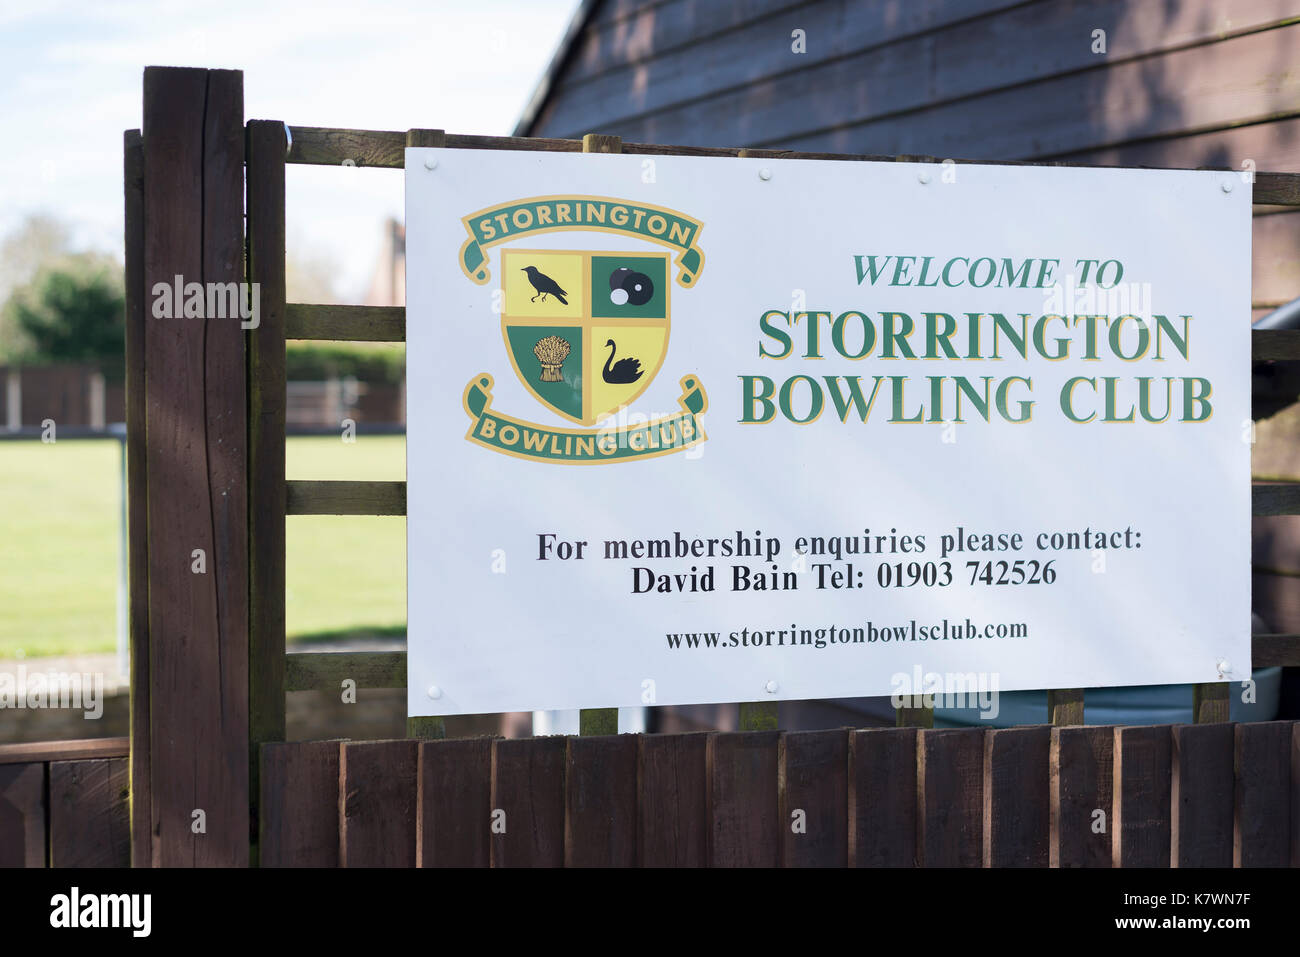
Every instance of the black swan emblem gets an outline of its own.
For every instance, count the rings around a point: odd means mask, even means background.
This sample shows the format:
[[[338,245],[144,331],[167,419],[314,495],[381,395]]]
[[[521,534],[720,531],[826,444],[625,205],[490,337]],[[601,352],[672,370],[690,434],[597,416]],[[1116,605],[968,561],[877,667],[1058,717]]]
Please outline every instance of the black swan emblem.
[[[603,371],[603,379],[608,384],[626,384],[636,382],[644,372],[640,368],[640,360],[628,357],[620,359],[617,363],[613,362],[616,349],[615,340],[609,339],[606,344],[611,350]]]

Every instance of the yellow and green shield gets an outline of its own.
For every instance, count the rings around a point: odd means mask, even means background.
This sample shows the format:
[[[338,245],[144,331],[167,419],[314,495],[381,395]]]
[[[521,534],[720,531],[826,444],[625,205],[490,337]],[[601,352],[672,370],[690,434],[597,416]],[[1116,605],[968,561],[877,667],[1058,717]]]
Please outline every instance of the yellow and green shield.
[[[502,332],[508,353],[518,378],[541,403],[567,419],[588,427],[641,396],[663,364],[669,336],[669,256],[667,253],[502,249]]]

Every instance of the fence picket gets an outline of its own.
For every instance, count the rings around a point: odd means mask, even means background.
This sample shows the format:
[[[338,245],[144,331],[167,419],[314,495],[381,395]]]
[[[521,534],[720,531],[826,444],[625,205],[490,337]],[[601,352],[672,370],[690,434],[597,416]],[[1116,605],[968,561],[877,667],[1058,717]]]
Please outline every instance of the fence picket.
[[[979,867],[982,862],[982,809],[984,753],[983,728],[921,731],[918,744],[918,841],[922,866],[943,866]]]
[[[340,860],[339,797],[341,744],[338,740],[263,744],[260,749],[260,859],[261,867],[338,867]]]
[[[129,776],[127,759],[53,761],[48,767],[49,855],[51,867],[124,867],[130,864]]]
[[[1114,813],[1112,825],[1112,867],[1169,867],[1171,854],[1170,835],[1171,762],[1171,727],[1164,725],[1144,727],[1115,727],[1114,732]]]
[[[707,733],[638,735],[638,828],[637,837],[639,862],[643,866],[701,867],[707,865],[706,784],[706,757]]]
[[[45,835],[46,831],[46,788],[45,765],[41,763],[0,765],[0,867],[44,867],[46,863]]]
[[[1112,855],[1111,829],[1114,823],[1113,780],[1114,729],[1110,727],[1053,727],[1051,734],[1049,794],[1049,863],[1051,867],[1110,867]]]
[[[1233,865],[1239,867],[1285,867],[1290,863],[1291,829],[1299,825],[1292,818],[1292,795],[1288,793],[1293,771],[1291,764],[1295,723],[1286,721],[1236,724],[1234,741],[1235,795]]]
[[[419,748],[418,777],[417,858],[419,867],[455,867],[488,866],[490,859],[489,829],[492,739],[485,737],[421,742]]]
[[[499,739],[493,742],[491,773],[491,863],[492,867],[564,866],[565,775],[566,743],[562,736],[522,739]]]
[[[983,862],[985,867],[1044,867],[1049,864],[1051,727],[1046,726],[987,730],[984,741],[983,794]]]
[[[842,867],[847,864],[848,830],[848,729],[823,731],[791,732],[782,734],[778,749],[778,818],[782,835],[782,864],[787,867],[817,866]]]
[[[571,867],[606,866],[635,866],[637,859],[637,746],[633,735],[615,735],[567,738],[566,764],[565,865]]]
[[[1234,728],[1229,723],[1178,725],[1172,731],[1171,806],[1171,837],[1170,864],[1174,867],[1230,867],[1232,863],[1232,846],[1234,791]]]
[[[918,865],[917,829],[917,730],[913,728],[856,730],[850,733],[848,753],[848,839],[847,858],[850,867],[913,867]]]
[[[778,829],[777,784],[777,750],[779,733],[773,731],[710,733],[706,747],[707,778],[706,791],[708,830],[708,857],[710,866],[777,866],[780,861],[781,838]]]
[[[417,742],[412,740],[344,742],[341,747],[339,778],[339,831],[340,865],[344,867],[414,867],[416,862]]]

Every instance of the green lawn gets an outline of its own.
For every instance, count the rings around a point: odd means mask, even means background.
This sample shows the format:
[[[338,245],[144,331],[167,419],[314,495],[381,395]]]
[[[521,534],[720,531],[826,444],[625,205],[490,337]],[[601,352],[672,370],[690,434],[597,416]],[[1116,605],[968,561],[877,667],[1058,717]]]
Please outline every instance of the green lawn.
[[[66,440],[49,443],[26,441],[0,441],[0,605],[0,657],[27,656],[112,651],[116,645],[116,599],[119,563],[120,479],[120,446],[117,440]]]
[[[65,440],[52,443],[0,441],[0,657],[109,652],[115,649],[120,464],[116,440]],[[368,632],[400,633],[405,621],[405,527],[401,517],[303,517],[287,519],[287,631],[291,639],[314,634]],[[288,441],[287,474],[290,478],[345,479],[404,479],[404,437],[359,437],[353,445],[334,438],[293,438]]]
[[[377,629],[403,632],[406,619],[405,588],[405,517],[333,516],[291,516],[286,521],[286,630],[290,640],[314,634],[360,632]],[[293,479],[405,480],[405,439],[401,436],[361,436],[351,445],[333,437],[291,438],[287,445],[286,477]]]

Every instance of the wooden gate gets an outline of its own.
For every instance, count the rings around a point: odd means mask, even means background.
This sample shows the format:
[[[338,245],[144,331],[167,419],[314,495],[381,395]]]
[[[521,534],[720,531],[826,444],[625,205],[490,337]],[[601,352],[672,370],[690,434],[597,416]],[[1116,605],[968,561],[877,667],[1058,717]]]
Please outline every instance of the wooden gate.
[[[1300,728],[1294,723],[1228,724],[1228,683],[1196,686],[1191,726],[1084,727],[1081,690],[1051,691],[1044,725],[1002,730],[933,730],[933,711],[902,708],[896,729],[779,733],[772,703],[741,705],[741,732],[616,736],[615,710],[583,711],[580,737],[444,740],[441,719],[413,719],[407,741],[285,743],[285,694],[297,690],[405,687],[405,654],[285,654],[285,524],[295,515],[403,515],[403,482],[285,481],[285,340],[403,341],[404,308],[291,304],[285,298],[285,164],[402,169],[405,146],[763,157],[928,162],[936,159],[666,147],[591,135],[580,141],[291,127],[278,120],[243,120],[242,74],[233,71],[149,67],[144,76],[144,126],[125,135],[130,616],[131,641],[130,860],[135,866],[245,865],[959,865],[1160,866],[1300,864]],[[0,747],[0,834],[25,834],[26,863],[44,863],[51,840],[54,782],[66,775],[54,746],[23,763]],[[258,283],[261,326],[245,332],[235,319],[152,319],[149,290],[180,275],[187,281]],[[1300,206],[1300,174],[1256,173],[1254,203]],[[1253,666],[1300,665],[1300,635],[1256,636]],[[1300,485],[1256,485],[1255,515],[1300,515]],[[1254,332],[1255,360],[1300,360],[1300,331]],[[95,773],[121,777],[119,750]],[[125,863],[124,852],[107,851],[104,862]],[[107,813],[126,814],[119,797]]]

